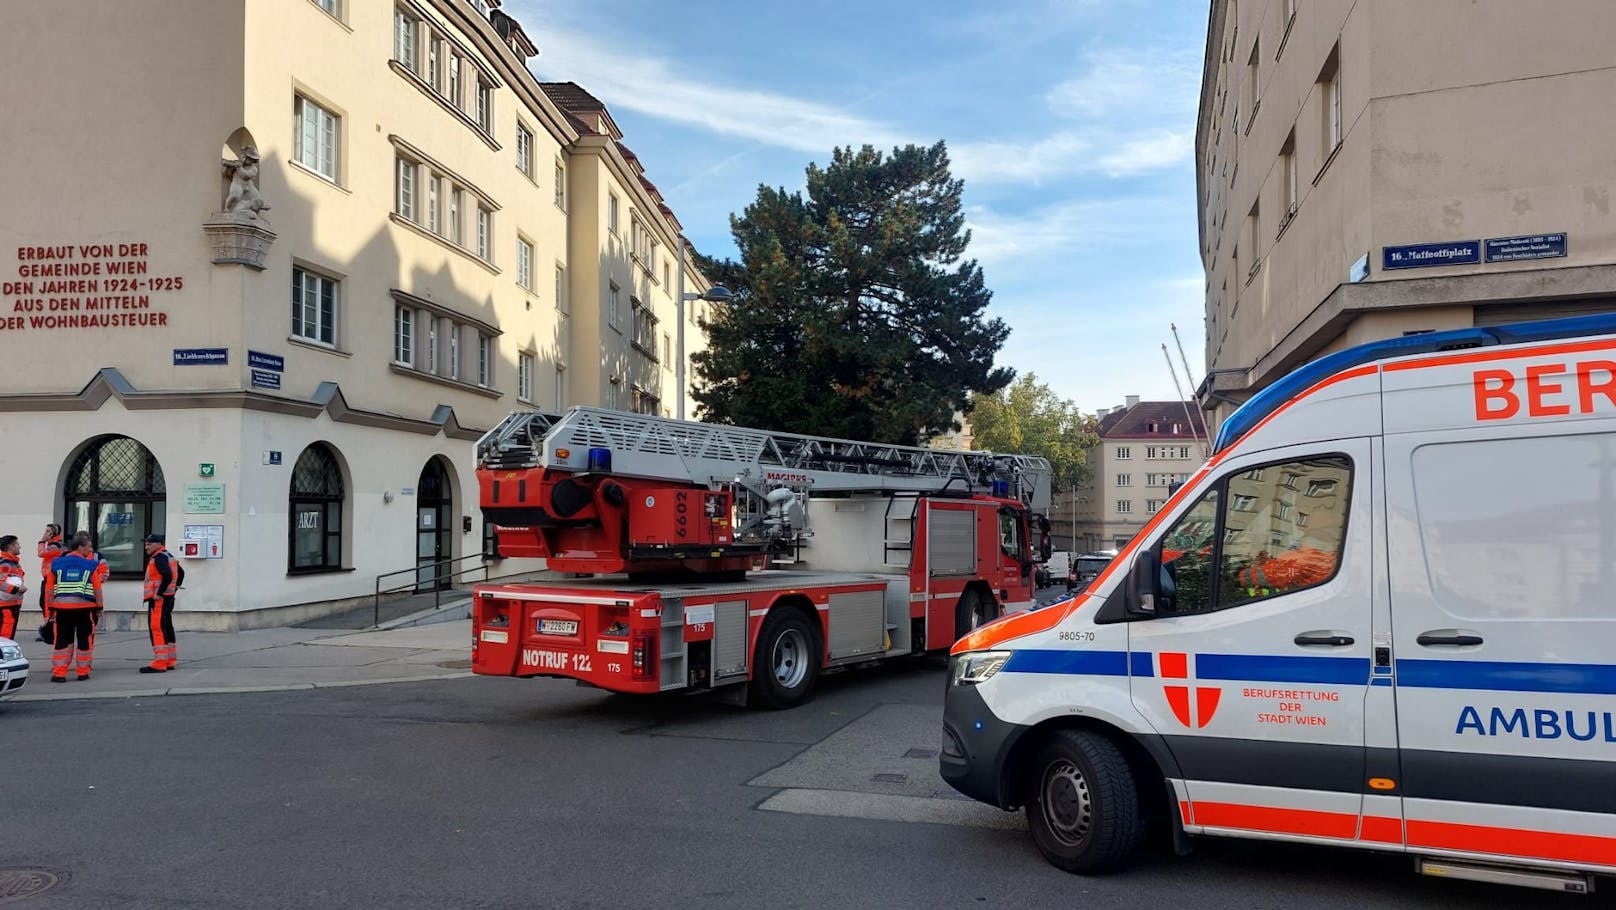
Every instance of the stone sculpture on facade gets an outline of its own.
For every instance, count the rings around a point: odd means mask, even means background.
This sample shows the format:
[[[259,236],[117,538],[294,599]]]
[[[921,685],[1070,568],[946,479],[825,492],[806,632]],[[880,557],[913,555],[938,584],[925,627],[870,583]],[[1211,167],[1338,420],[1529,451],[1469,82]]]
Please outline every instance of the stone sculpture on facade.
[[[262,214],[271,208],[259,191],[260,157],[254,145],[243,145],[238,158],[222,158],[221,163],[230,181],[222,211],[207,220],[203,226],[212,241],[215,265],[237,264],[260,270],[265,268],[268,250],[276,236]]]

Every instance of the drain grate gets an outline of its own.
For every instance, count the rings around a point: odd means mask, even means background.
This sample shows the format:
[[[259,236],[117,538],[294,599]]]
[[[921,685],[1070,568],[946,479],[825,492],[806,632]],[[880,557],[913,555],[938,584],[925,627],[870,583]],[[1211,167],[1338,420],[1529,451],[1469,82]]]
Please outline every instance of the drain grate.
[[[900,773],[878,773],[872,776],[872,780],[876,782],[887,783],[903,783],[907,781],[907,775]]]
[[[905,753],[903,757],[907,758],[928,759],[938,757],[938,750],[923,748],[911,748]]]
[[[69,874],[41,869],[0,869],[0,904],[18,902],[52,889],[67,882],[69,878]]]

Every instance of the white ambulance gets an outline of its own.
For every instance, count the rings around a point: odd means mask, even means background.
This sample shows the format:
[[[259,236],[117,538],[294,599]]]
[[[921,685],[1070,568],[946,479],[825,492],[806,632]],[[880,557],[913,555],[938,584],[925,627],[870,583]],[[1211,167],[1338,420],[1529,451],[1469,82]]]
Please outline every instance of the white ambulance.
[[[1071,872],[1099,872],[1118,867],[1135,852],[1151,819],[1170,827],[1181,850],[1193,835],[1223,835],[1407,852],[1427,874],[1581,891],[1616,870],[1616,316],[1595,316],[1391,339],[1325,356],[1258,394],[1227,420],[1213,455],[1083,595],[980,627],[954,645],[940,770],[956,790],[1008,810],[1023,806],[1036,844],[1052,863]]]

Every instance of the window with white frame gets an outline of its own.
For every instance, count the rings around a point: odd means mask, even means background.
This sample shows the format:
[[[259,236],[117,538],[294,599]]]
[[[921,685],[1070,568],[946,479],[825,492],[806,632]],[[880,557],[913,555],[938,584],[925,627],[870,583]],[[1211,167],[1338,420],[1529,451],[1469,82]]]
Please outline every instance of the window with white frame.
[[[338,180],[338,165],[339,117],[303,95],[295,95],[295,160],[300,164],[334,182]]]
[[[426,346],[425,363],[421,365],[424,371],[436,374],[440,371],[439,324],[439,319],[429,314],[425,317],[426,329]]]
[[[567,300],[565,274],[565,268],[558,264],[555,269],[555,304],[558,310],[564,314],[570,313]]]
[[[533,266],[535,254],[534,245],[525,238],[518,237],[517,244],[517,281],[519,285],[531,291],[534,289]]]
[[[490,262],[491,252],[491,212],[485,207],[479,204],[476,215],[476,256]]]
[[[1132,513],[1132,501],[1124,499],[1116,501],[1116,512],[1122,514]]]
[[[658,415],[660,402],[658,398],[647,390],[635,385],[631,391],[631,410],[636,413],[647,415]]]
[[[555,389],[554,410],[559,413],[565,410],[565,368],[563,364],[557,363],[555,367]]]
[[[452,379],[461,380],[460,341],[461,332],[459,326],[449,322],[446,327],[448,338],[448,355],[447,376]]]
[[[1327,159],[1340,145],[1343,139],[1341,84],[1339,65],[1339,48],[1336,48],[1331,54],[1319,80],[1321,93],[1323,124],[1323,140],[1324,154]]]
[[[665,288],[672,289],[672,285],[670,280],[671,268],[668,262],[664,259],[662,266],[662,283]]]
[[[1159,511],[1162,506],[1163,502],[1162,500],[1150,499],[1146,501],[1146,510],[1147,514],[1154,514]]]
[[[608,193],[607,224],[608,230],[612,235],[617,235],[619,231],[619,199],[615,193]]]
[[[1121,487],[1126,487],[1131,486],[1131,474],[1123,473],[1116,474],[1116,486]]]
[[[464,97],[462,93],[461,67],[461,59],[459,55],[451,51],[448,55],[448,66],[447,95],[448,99],[456,108],[464,109]]]
[[[527,353],[521,353],[518,357],[518,387],[517,394],[520,401],[532,404],[533,396],[533,383],[534,355]]]
[[[533,158],[534,134],[526,127],[518,122],[516,130],[516,152],[518,169],[524,174],[530,177],[534,176],[534,162]]]
[[[1191,450],[1189,446],[1180,446],[1177,450],[1177,457],[1180,459],[1187,459],[1191,457]]]
[[[1295,131],[1293,128],[1281,149],[1281,165],[1284,211],[1282,215],[1282,228],[1296,212],[1298,204],[1298,174]]]
[[[619,312],[620,290],[615,283],[609,283],[607,302],[607,311],[608,325],[613,328],[619,328]]]
[[[341,19],[341,5],[340,0],[315,0],[316,4],[327,13],[336,18]]]
[[[408,220],[415,221],[417,217],[417,209],[415,191],[417,163],[401,156],[396,159],[396,190],[395,213]]]
[[[1158,452],[1158,448],[1154,446],[1147,446],[1145,456],[1147,460],[1151,459],[1155,459],[1159,457]]]
[[[1120,446],[1115,449],[1115,457],[1121,460],[1127,460],[1131,459],[1131,448],[1127,446]]]
[[[395,9],[394,30],[395,47],[394,58],[402,66],[412,72],[416,71],[417,62],[418,20],[401,7]]]
[[[324,275],[296,266],[293,272],[293,300],[292,333],[295,337],[329,346],[335,346],[338,297],[337,281]]]
[[[622,381],[620,377],[614,377],[610,379],[608,395],[608,408],[615,410],[621,410],[621,387]]]
[[[565,169],[563,164],[557,161],[554,166],[554,203],[565,211],[566,205]]]
[[[413,366],[415,357],[415,334],[414,330],[416,315],[416,311],[403,305],[396,305],[395,309],[394,332],[394,362],[404,366]]]
[[[439,202],[439,191],[440,179],[438,175],[428,170],[426,188],[425,201],[427,228],[434,234],[442,235]]]
[[[663,360],[671,369],[673,364],[672,355],[672,339],[670,333],[663,333]]]
[[[656,357],[657,318],[654,313],[639,300],[631,296],[630,300],[632,324],[632,343],[648,357],[654,361]]]
[[[492,350],[493,340],[489,335],[479,334],[478,339],[478,365],[477,382],[480,387],[489,388],[492,384]]]
[[[448,219],[448,240],[457,245],[464,246],[463,217],[463,190],[457,187],[451,189],[449,193]]]
[[[479,75],[475,80],[476,102],[475,112],[477,123],[484,133],[493,134],[493,87]]]
[[[427,80],[434,90],[442,93],[442,82],[440,62],[440,50],[441,40],[428,32],[426,40],[427,48]]]

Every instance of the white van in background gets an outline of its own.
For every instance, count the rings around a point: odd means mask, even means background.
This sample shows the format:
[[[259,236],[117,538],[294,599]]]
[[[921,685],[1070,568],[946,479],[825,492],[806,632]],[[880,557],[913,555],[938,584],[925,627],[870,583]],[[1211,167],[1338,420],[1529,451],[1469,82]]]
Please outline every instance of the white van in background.
[[[1616,315],[1588,317],[1397,338],[1335,353],[1302,368],[1251,399],[1223,424],[1214,454],[1081,596],[980,627],[955,644],[946,703],[941,773],[960,792],[1007,809],[1024,807],[1035,843],[1053,864],[1073,872],[1100,872],[1123,864],[1141,843],[1148,817],[1171,829],[1181,850],[1197,835],[1234,836],[1408,853],[1427,874],[1582,892],[1616,869],[1616,478]]]

